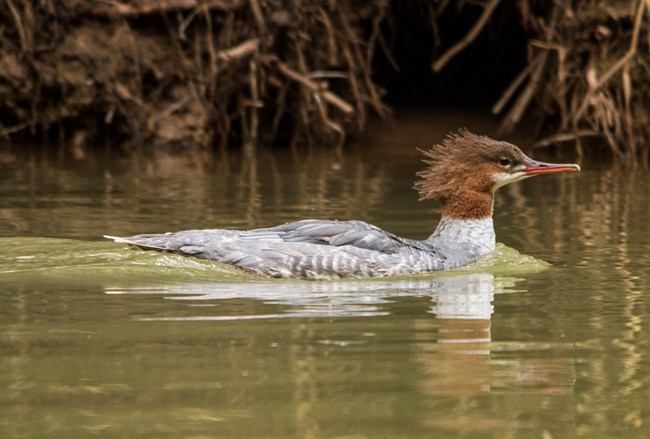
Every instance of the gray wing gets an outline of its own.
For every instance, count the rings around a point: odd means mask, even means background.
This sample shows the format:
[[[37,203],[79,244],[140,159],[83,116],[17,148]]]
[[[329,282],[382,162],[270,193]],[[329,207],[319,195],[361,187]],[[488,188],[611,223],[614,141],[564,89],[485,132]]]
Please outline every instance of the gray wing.
[[[274,227],[244,231],[222,230],[191,230],[173,233],[150,235],[139,235],[125,238],[107,237],[112,239],[145,249],[174,252],[232,264],[262,274],[278,277],[328,278],[335,277],[366,277],[387,274],[397,265],[405,265],[404,252],[410,254],[424,243],[404,239],[361,221],[338,221],[304,220]]]
[[[387,253],[395,253],[406,245],[413,245],[414,241],[404,239],[383,230],[377,227],[361,221],[336,221],[314,220],[304,220],[270,228],[239,232],[243,240],[271,239],[286,242],[298,242],[339,247],[348,246]]]
[[[274,227],[242,231],[218,229],[198,230],[190,230],[173,233],[157,234],[147,234],[125,237],[104,236],[117,242],[122,242],[142,248],[163,251],[178,251],[187,246],[202,246],[235,240],[240,240],[244,242],[256,242],[262,245],[276,243],[303,243],[338,247],[343,246],[348,246],[387,253],[395,253],[405,246],[418,245],[422,242],[401,238],[362,221],[344,221],[304,220]]]

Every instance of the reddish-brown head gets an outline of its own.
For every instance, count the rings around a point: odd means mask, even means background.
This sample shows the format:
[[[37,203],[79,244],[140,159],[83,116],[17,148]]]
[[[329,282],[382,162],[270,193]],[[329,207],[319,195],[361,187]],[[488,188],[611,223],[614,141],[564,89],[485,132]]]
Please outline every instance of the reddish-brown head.
[[[420,194],[420,199],[436,199],[442,204],[443,215],[462,218],[480,218],[492,215],[493,193],[503,185],[536,175],[580,170],[579,166],[574,164],[555,164],[539,162],[529,158],[517,147],[509,143],[473,134],[464,129],[446,137],[441,144],[434,145],[431,150],[424,152],[425,156],[424,162],[429,166],[416,174],[421,178],[414,186]]]

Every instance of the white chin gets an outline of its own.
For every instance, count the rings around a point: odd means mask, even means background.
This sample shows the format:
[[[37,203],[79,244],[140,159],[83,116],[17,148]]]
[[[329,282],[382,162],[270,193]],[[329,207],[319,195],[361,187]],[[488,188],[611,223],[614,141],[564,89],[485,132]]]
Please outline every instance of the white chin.
[[[495,174],[493,179],[494,181],[492,188],[492,192],[495,192],[499,188],[510,183],[522,180],[531,176],[526,174],[522,171],[514,173],[501,173]]]

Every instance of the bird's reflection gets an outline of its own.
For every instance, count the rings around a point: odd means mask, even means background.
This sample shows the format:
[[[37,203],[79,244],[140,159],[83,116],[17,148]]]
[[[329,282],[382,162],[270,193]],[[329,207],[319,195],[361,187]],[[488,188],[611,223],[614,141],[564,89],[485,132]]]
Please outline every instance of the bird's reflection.
[[[293,317],[360,317],[383,316],[391,314],[391,305],[408,297],[430,298],[432,305],[422,309],[422,316],[412,319],[412,336],[416,344],[415,361],[425,368],[420,382],[423,390],[437,392],[464,390],[474,392],[488,390],[490,377],[490,319],[494,310],[493,304],[494,296],[515,285],[516,278],[497,277],[489,273],[452,273],[428,277],[391,280],[314,282],[310,281],[283,282],[279,281],[260,282],[198,283],[165,286],[161,288],[106,288],[106,294],[163,294],[166,299],[183,301],[192,308],[181,315],[146,316],[138,319],[146,321],[208,321],[270,319]],[[224,313],[217,303],[225,301],[246,299],[271,306],[276,312],[268,313],[269,307],[240,307],[238,313]],[[327,339],[327,343],[344,343]]]
[[[493,302],[494,294],[515,283],[513,278],[499,278],[498,283],[491,273],[473,273],[410,279],[388,280],[315,282],[311,281],[284,282],[280,281],[258,282],[198,283],[167,285],[160,287],[105,287],[106,294],[163,294],[167,299],[188,301],[193,305],[201,305],[202,311],[220,301],[234,299],[251,299],[269,305],[274,305],[278,312],[271,314],[214,315],[210,312],[178,317],[147,317],[154,320],[226,320],[292,317],[354,317],[388,315],[390,310],[389,304],[403,297],[430,297],[434,304],[428,311],[440,319],[458,319],[489,320],[493,312]]]
[[[459,412],[471,410],[475,395],[489,393],[515,393],[533,388],[554,394],[569,395],[575,379],[575,368],[564,360],[548,357],[543,351],[534,358],[512,351],[538,351],[540,346],[515,345],[507,340],[492,341],[491,325],[494,309],[493,300],[501,294],[515,292],[516,278],[487,273],[468,273],[456,272],[417,278],[387,280],[318,282],[308,281],[273,281],[181,284],[152,288],[104,288],[107,294],[163,294],[166,299],[185,306],[175,306],[158,315],[150,313],[136,318],[142,321],[211,321],[290,318],[311,318],[292,326],[291,347],[288,351],[293,367],[290,379],[299,403],[299,413],[318,413],[323,404],[316,391],[328,377],[337,383],[341,377],[327,375],[329,371],[338,371],[346,364],[345,380],[351,382],[367,382],[367,370],[377,370],[366,361],[375,362],[376,352],[386,352],[387,369],[397,373],[390,379],[402,382],[405,370],[424,402],[430,397],[456,398]],[[448,416],[423,416],[420,422],[431,427],[454,428],[464,421],[451,411]],[[387,329],[370,343],[364,332],[377,330],[378,319],[394,317],[386,328],[399,332],[400,344],[394,344]],[[356,316],[362,319],[355,321],[356,337],[337,338]],[[309,430],[316,416],[298,416],[300,427]],[[345,323],[335,326],[318,324],[322,319],[345,318]],[[490,417],[476,416],[477,425],[487,425]],[[251,353],[243,352],[242,361],[248,364]],[[324,352],[339,352],[346,355],[325,355]],[[346,400],[346,404],[354,405],[356,401]],[[367,404],[361,396],[358,404]],[[253,342],[250,349],[259,349]],[[404,310],[405,303],[413,305]]]

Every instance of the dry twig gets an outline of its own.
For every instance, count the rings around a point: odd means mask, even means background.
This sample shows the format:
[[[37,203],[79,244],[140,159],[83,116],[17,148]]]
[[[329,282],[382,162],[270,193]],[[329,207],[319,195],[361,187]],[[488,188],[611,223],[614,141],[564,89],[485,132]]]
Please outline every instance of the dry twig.
[[[135,6],[130,4],[113,1],[109,1],[107,5],[103,6],[94,7],[89,11],[90,15],[99,16],[117,15],[125,17],[134,17],[172,11],[192,9],[198,7],[203,7],[209,9],[216,9],[224,11],[236,9],[242,6],[243,0],[209,0],[205,1],[197,0],[167,0],[140,6]]]
[[[334,93],[328,90],[323,90],[318,83],[294,70],[289,67],[284,63],[280,61],[275,62],[279,71],[288,78],[301,84],[314,93],[320,94],[324,100],[340,109],[340,110],[346,114],[352,114],[355,112],[354,107]]]
[[[260,38],[254,38],[247,40],[236,46],[226,49],[217,52],[215,57],[223,61],[229,61],[233,59],[238,59],[243,58],[251,54],[257,50],[259,46],[260,42]]]
[[[611,66],[609,70],[602,75],[589,89],[578,110],[575,115],[575,120],[580,119],[584,113],[594,93],[604,86],[610,79],[613,75],[629,63],[633,59],[636,54],[641,26],[645,10],[647,0],[639,0],[639,4],[635,15],[635,19],[632,36],[628,51],[616,62]]]
[[[467,34],[461,40],[451,47],[444,53],[433,63],[432,68],[435,72],[439,72],[451,59],[463,50],[474,41],[487,23],[492,14],[500,2],[500,0],[490,0],[485,6],[483,12],[477,21]]]

